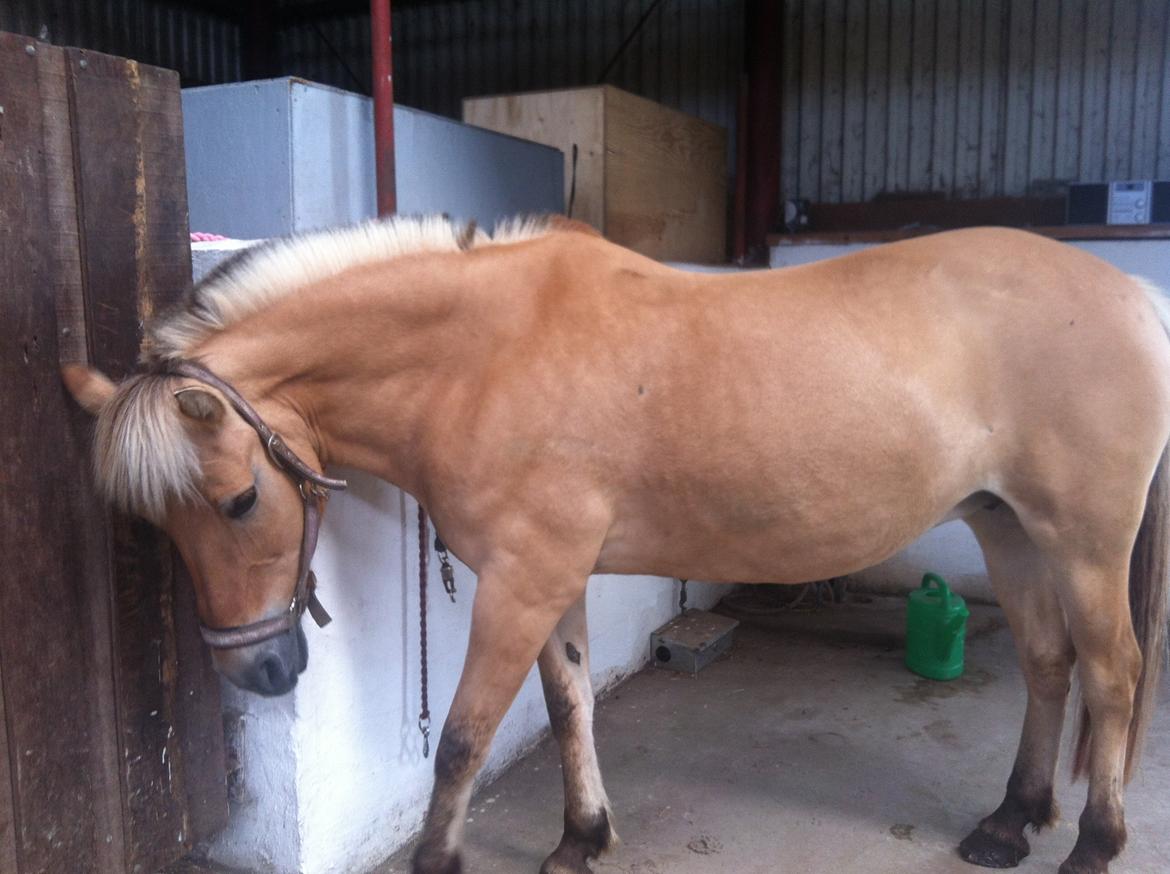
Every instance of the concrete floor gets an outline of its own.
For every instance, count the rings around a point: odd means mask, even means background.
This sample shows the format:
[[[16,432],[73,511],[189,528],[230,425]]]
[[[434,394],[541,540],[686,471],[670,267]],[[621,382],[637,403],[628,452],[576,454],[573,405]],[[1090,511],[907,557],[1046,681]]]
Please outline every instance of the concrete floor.
[[[598,705],[594,730],[622,846],[593,865],[595,871],[629,874],[773,874],[784,872],[973,874],[954,852],[957,842],[999,802],[1013,760],[1024,704],[1023,684],[1001,613],[994,607],[973,607],[965,677],[947,684],[914,677],[901,664],[902,599],[879,598],[811,614],[792,613],[744,622],[729,656],[709,667],[696,679],[652,668],[636,675]],[[475,795],[468,821],[465,871],[534,874],[561,834],[562,790],[556,748],[546,739],[532,754]],[[1166,686],[1141,770],[1128,791],[1129,848],[1112,869],[1117,874],[1166,874],[1170,864],[1170,683]],[[1053,873],[1074,844],[1084,785],[1070,786],[1062,769],[1057,792],[1065,814],[1054,829],[1032,838],[1033,853],[1018,870]],[[377,874],[409,872],[408,850],[379,867]]]

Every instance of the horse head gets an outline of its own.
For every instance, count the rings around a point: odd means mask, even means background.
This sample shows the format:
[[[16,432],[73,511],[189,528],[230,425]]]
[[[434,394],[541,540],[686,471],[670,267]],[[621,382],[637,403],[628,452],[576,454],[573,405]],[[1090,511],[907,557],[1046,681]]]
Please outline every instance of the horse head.
[[[285,436],[258,434],[258,415],[226,384],[213,385],[171,372],[133,375],[118,385],[92,368],[69,364],[62,370],[67,387],[81,406],[96,417],[94,467],[100,487],[111,502],[160,526],[174,541],[192,576],[204,638],[212,646],[215,668],[239,687],[270,696],[289,692],[307,665],[307,644],[299,618],[312,601],[315,618],[322,622],[312,591],[314,580],[308,568],[324,498],[320,482],[337,489],[345,484],[316,475],[310,468],[320,466],[304,423],[286,410],[279,421]],[[290,469],[292,458],[304,469]]]

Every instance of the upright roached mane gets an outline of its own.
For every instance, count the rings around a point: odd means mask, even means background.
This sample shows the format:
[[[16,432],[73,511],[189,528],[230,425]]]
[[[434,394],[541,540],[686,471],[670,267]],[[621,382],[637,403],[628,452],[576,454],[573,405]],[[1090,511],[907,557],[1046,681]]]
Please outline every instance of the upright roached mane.
[[[498,223],[491,234],[441,216],[393,218],[268,241],[244,250],[221,264],[191,290],[181,306],[147,325],[139,362],[151,371],[168,361],[190,356],[202,342],[233,324],[279,300],[354,267],[387,261],[417,253],[457,252],[486,245],[518,242],[542,236],[554,228],[552,217],[519,217]],[[120,508],[160,523],[169,500],[194,498],[199,474],[197,457],[164,376],[149,371],[126,379],[97,418],[94,460],[96,478],[107,499]]]

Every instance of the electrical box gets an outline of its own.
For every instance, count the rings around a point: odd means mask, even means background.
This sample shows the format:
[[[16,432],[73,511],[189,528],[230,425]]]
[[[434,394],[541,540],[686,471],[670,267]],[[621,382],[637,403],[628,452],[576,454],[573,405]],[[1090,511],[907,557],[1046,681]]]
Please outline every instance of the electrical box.
[[[739,625],[739,620],[702,610],[687,610],[651,634],[651,652],[655,666],[695,674],[731,648],[734,629]]]

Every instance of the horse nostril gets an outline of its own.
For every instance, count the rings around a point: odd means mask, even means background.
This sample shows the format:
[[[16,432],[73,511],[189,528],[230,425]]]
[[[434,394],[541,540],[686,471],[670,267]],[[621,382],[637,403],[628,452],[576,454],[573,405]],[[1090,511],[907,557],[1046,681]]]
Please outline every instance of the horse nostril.
[[[287,682],[287,674],[280,660],[275,656],[269,656],[263,662],[261,668],[262,674],[269,689],[275,691],[282,689]]]
[[[270,696],[276,696],[284,694],[291,690],[296,684],[297,678],[296,672],[288,667],[283,659],[275,654],[269,654],[253,667],[247,687],[263,695]]]

